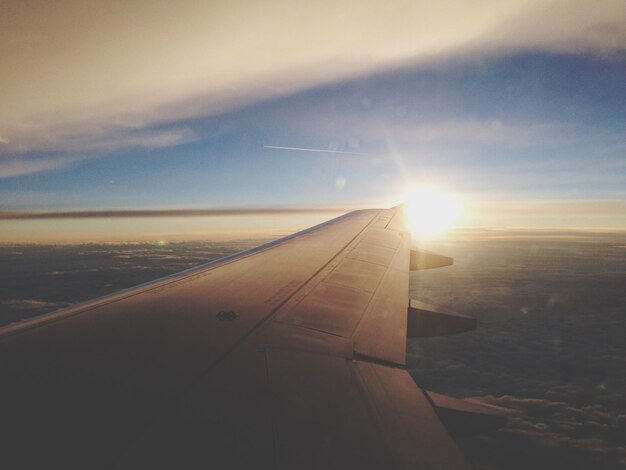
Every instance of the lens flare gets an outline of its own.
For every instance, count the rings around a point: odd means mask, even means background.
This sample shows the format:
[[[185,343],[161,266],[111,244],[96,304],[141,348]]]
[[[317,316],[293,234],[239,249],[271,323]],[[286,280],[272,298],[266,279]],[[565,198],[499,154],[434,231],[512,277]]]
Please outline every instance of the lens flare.
[[[420,238],[430,238],[439,234],[452,227],[459,214],[459,205],[457,199],[451,194],[432,187],[412,187],[407,193],[405,209],[406,216],[411,226],[412,234]]]

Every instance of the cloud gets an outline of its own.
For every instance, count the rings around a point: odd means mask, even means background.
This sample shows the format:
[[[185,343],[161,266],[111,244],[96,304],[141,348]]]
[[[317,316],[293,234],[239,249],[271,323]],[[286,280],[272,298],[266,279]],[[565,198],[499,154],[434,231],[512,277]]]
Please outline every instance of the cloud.
[[[173,146],[194,140],[196,135],[190,128],[182,127],[167,129],[149,129],[114,126],[82,124],[82,126],[69,126],[55,125],[46,131],[42,131],[36,138],[28,139],[23,136],[16,138],[17,142],[22,142],[19,148],[14,146],[11,148],[19,153],[33,152],[50,149],[62,149],[67,152],[87,152],[110,151],[122,148],[126,149],[135,148],[156,148]]]
[[[193,130],[187,127],[176,127],[161,129],[155,129],[136,127],[125,127],[121,125],[112,125],[92,123],[70,124],[62,122],[51,123],[48,128],[42,129],[35,135],[22,134],[16,132],[11,143],[7,142],[4,147],[0,147],[0,158],[5,154],[26,154],[34,152],[63,150],[64,153],[71,152],[103,152],[121,149],[170,147],[195,140],[196,136]]]
[[[506,395],[499,397],[488,396],[477,397],[481,402],[513,410],[509,417],[509,423],[500,433],[509,434],[515,439],[523,439],[531,442],[536,446],[566,452],[576,452],[586,456],[586,461],[608,462],[617,462],[626,460],[626,447],[619,445],[619,436],[625,424],[624,415],[598,404],[582,406],[575,406],[562,401],[553,401],[545,399],[520,397]]]
[[[0,156],[0,178],[16,176],[48,171],[62,167],[84,159],[84,156],[70,155],[62,156],[33,157],[25,156]]]
[[[493,47],[506,47],[569,53],[583,53],[593,51],[609,55],[618,51],[623,51],[626,43],[626,31],[620,26],[626,18],[626,7],[622,1],[602,1],[595,4],[595,8],[583,0],[559,0],[557,1],[543,1],[528,2],[525,14],[513,15],[498,25],[492,33]]]
[[[115,128],[104,126],[61,128],[56,124],[49,129],[41,129],[36,137],[30,138],[26,135],[18,137],[15,145],[6,145],[6,150],[11,153],[3,155],[0,146],[0,178],[30,174],[57,169],[88,158],[97,158],[105,153],[119,149],[170,147],[195,140],[195,133],[189,128],[178,128],[161,130],[147,129],[135,129]],[[54,155],[40,156],[35,153],[49,149],[63,149],[62,155]]]
[[[65,302],[51,302],[43,300],[37,299],[10,299],[0,301],[0,306],[10,308],[21,310],[48,309],[48,310],[57,308],[62,307],[69,304]]]
[[[140,209],[69,211],[50,211],[46,212],[24,211],[0,211],[0,220],[64,219],[131,218],[156,217],[212,217],[260,215],[294,215],[336,213],[349,212],[349,208],[318,207],[320,208],[244,208],[222,209]]]
[[[450,268],[422,271],[412,275],[410,297],[477,317],[479,326],[474,332],[449,337],[409,340],[407,348],[408,367],[419,386],[441,393],[473,399],[511,410],[508,426],[490,436],[478,438],[478,443],[464,443],[471,456],[490,457],[485,463],[496,462],[503,468],[619,468],[626,456],[622,437],[625,423],[623,390],[626,382],[623,377],[624,345],[615,329],[623,323],[624,288],[623,275],[624,254],[617,246],[623,244],[624,232],[542,231],[487,231],[461,235],[441,246],[424,247],[454,257],[456,262]]]
[[[3,72],[0,78],[0,131],[4,141],[0,153],[42,150],[103,149],[107,136],[114,135],[112,147],[137,145],[135,137],[120,137],[127,128],[137,132],[183,119],[212,115],[263,99],[293,93],[307,88],[412,63],[459,54],[496,54],[524,50],[612,55],[624,51],[626,44],[626,5],[620,0],[590,3],[585,1],[495,1],[387,2],[366,8],[356,0],[328,3],[266,1],[210,2],[82,2],[70,0],[58,3],[4,2],[0,23],[0,52],[3,58]],[[165,145],[157,137],[144,141],[144,145]],[[167,142],[176,142],[180,136],[159,136]]]

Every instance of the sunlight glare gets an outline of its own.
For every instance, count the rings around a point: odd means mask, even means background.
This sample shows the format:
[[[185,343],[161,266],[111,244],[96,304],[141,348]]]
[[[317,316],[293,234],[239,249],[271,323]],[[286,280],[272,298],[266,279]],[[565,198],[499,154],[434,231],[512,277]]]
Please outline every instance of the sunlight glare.
[[[405,213],[410,224],[413,235],[422,238],[429,238],[440,234],[451,227],[457,218],[459,211],[459,205],[456,199],[452,194],[430,187],[420,187],[412,187],[408,192],[406,200]]]

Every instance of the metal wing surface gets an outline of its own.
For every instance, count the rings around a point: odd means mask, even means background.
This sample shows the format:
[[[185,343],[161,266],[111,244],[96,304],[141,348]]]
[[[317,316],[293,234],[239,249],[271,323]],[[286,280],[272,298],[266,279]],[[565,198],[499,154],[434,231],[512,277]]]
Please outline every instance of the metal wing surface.
[[[0,448],[0,460],[6,468],[123,469],[154,468],[277,468],[282,469],[471,468],[440,421],[434,399],[418,388],[404,368],[409,306],[408,283],[410,266],[416,262],[400,209],[356,211],[292,236],[176,275],[0,331]]]

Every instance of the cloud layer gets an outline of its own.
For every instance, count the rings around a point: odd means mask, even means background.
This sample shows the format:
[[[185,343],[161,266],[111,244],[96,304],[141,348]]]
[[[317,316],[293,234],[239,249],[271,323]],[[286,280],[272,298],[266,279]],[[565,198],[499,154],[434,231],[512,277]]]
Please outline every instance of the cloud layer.
[[[626,429],[626,378],[624,374],[626,348],[623,339],[626,292],[626,237],[624,233],[521,231],[479,231],[460,235],[439,246],[433,245],[427,248],[456,257],[454,266],[412,274],[411,295],[427,302],[478,317],[479,327],[476,331],[452,336],[408,341],[408,367],[418,384],[426,389],[458,397],[466,397],[511,410],[508,426],[493,435],[469,439],[460,444],[474,460],[498,469],[623,469],[626,459],[623,437]],[[266,240],[213,242],[52,245],[0,245],[0,326],[170,274],[253,246]]]
[[[286,2],[130,2],[4,2],[0,19],[0,50],[4,62],[0,78],[0,155],[41,151],[85,151],[141,145],[168,146],[194,137],[184,127],[175,131],[154,129],[160,124],[217,113],[269,97],[292,93],[306,88],[406,64],[457,54],[489,54],[520,50],[610,54],[622,52],[626,45],[626,6],[623,1],[604,0],[600,4],[581,1],[448,1],[436,2],[387,2],[366,8],[358,0],[328,3]]]
[[[0,211],[0,220],[30,220],[53,219],[83,219],[112,218],[177,217],[212,217],[235,216],[266,215],[290,215],[340,213],[348,212],[349,208],[332,208],[328,207],[310,208],[270,208],[243,208],[221,209],[139,209],[109,210],[71,211],[56,212],[52,211],[44,212],[22,211]]]
[[[410,341],[408,349],[409,369],[419,385],[437,392],[479,400],[511,411],[508,426],[490,436],[464,442],[463,449],[480,462],[500,469],[557,468],[584,469],[623,469],[626,455],[622,437],[626,426],[623,368],[626,349],[616,329],[624,322],[623,307],[626,300],[624,260],[626,253],[621,246],[626,238],[624,233],[583,233],[509,231],[498,235],[490,231],[477,231],[474,236],[467,234],[428,249],[455,257],[455,266],[439,270],[423,271],[412,276],[411,295],[427,302],[477,317],[479,326],[476,331],[454,336]]]

